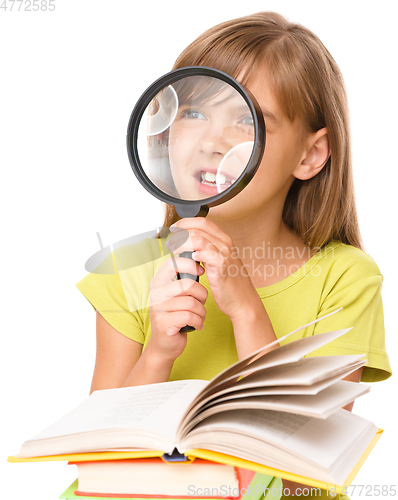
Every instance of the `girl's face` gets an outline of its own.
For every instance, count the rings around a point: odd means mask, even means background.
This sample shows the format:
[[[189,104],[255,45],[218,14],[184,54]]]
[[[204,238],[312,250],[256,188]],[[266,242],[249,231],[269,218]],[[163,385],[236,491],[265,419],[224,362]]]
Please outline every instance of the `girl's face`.
[[[246,187],[236,196],[223,204],[210,208],[208,217],[217,220],[237,220],[249,217],[256,219],[259,214],[265,214],[275,210],[282,211],[288,191],[296,176],[299,176],[300,168],[309,150],[309,142],[304,134],[304,125],[297,118],[293,123],[284,115],[278,103],[272,94],[271,89],[267,82],[266,75],[260,75],[247,86],[258,102],[263,113],[266,126],[266,147],[261,163],[254,177]]]
[[[171,170],[174,183],[179,195],[182,199],[193,200],[208,198],[228,188],[238,178],[245,168],[253,148],[254,132],[253,119],[249,108],[242,96],[226,83],[221,89],[217,87],[217,92],[211,98],[194,100],[179,107],[176,118],[170,128],[169,137],[169,153]]]

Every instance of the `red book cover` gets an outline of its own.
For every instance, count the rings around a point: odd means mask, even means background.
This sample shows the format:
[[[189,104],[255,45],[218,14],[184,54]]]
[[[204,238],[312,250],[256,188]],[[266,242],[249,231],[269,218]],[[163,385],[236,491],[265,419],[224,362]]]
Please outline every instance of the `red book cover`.
[[[154,498],[165,499],[169,498],[182,499],[194,498],[201,499],[209,499],[209,495],[186,495],[182,496],[178,495],[166,495],[136,494],[132,493],[126,494],[104,493],[90,492],[77,490],[73,493],[77,496],[86,496],[109,498],[109,497],[120,498]],[[235,500],[239,500],[242,496],[242,490],[243,494],[253,479],[255,472],[241,468],[235,467],[235,472],[237,476],[239,488],[238,492],[238,496],[226,495],[212,495],[211,498],[219,498]],[[151,463],[164,463],[165,467],[173,467],[173,464],[169,464],[165,463],[159,458],[148,458],[144,459],[124,460],[124,462],[139,462],[148,464]],[[204,463],[211,464],[216,467],[221,466],[221,464],[197,458],[193,462],[185,464],[187,467],[196,466],[192,464]],[[70,464],[79,465],[75,462],[70,462]],[[231,493],[236,492],[236,489]]]

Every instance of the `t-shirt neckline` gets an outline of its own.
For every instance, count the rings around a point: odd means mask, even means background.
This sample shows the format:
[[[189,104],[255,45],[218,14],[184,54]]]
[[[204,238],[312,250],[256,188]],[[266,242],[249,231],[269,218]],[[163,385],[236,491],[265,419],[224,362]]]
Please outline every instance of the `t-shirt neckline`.
[[[332,240],[327,244],[315,253],[312,257],[293,273],[279,281],[270,285],[256,288],[260,298],[263,298],[271,296],[281,292],[294,285],[306,276],[324,257],[338,246],[342,244],[340,241]],[[200,277],[200,281],[210,292],[210,287],[205,273]]]

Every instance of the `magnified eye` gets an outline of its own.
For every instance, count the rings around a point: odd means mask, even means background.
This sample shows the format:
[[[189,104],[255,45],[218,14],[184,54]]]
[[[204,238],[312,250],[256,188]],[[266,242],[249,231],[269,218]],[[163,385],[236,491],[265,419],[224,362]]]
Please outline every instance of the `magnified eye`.
[[[180,118],[195,119],[206,120],[206,118],[202,113],[197,110],[193,109],[184,109],[180,114]]]
[[[246,125],[254,126],[254,121],[252,115],[246,115],[240,119],[239,123]]]

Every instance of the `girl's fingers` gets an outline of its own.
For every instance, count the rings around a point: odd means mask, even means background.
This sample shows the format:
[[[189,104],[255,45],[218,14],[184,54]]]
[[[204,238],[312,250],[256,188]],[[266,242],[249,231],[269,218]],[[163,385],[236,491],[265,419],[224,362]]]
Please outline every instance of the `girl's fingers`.
[[[211,266],[220,270],[224,268],[227,262],[225,254],[219,250],[220,249],[208,241],[203,239],[200,236],[193,238],[194,248],[199,249],[192,252],[192,259],[186,259],[178,257],[175,257],[179,263],[183,260],[189,260],[199,262],[205,266]],[[180,253],[188,251],[191,251],[190,242],[186,242],[176,250]],[[201,275],[205,272],[202,266],[200,268],[200,274],[196,270],[189,273],[192,274]],[[183,265],[186,269],[193,266],[184,265],[183,261],[181,266],[179,266],[181,270]],[[180,283],[180,285],[184,291],[184,285]],[[181,272],[190,272],[188,271],[178,270]],[[208,267],[206,267],[207,271]]]
[[[194,313],[198,316],[204,321],[206,314],[206,309],[202,303],[195,298],[191,296],[178,296],[161,303],[155,306],[156,312],[171,312],[186,311]]]
[[[204,286],[194,280],[187,278],[174,281],[155,287],[151,290],[151,294],[150,298],[151,306],[163,303],[177,296],[190,296],[197,300],[203,304],[206,302],[208,293]]]
[[[172,312],[167,314],[167,320],[170,326],[175,328],[169,328],[167,335],[174,335],[178,333],[181,328],[187,325],[191,326],[196,330],[201,330],[203,327],[203,319],[199,316],[189,311],[180,311],[176,312]]]
[[[225,262],[224,258],[219,251],[211,250],[202,250],[193,252],[192,257],[195,261],[199,261],[205,264],[215,267],[219,268],[223,266]]]
[[[200,276],[204,273],[204,269],[200,265],[199,263],[191,259],[181,257],[173,256],[169,259],[160,267],[151,281],[151,289],[159,286],[166,283],[172,282],[176,277],[177,273],[189,273],[193,275]]]
[[[229,246],[232,246],[232,241],[228,235],[218,226],[207,218],[201,217],[197,217],[193,218],[185,218],[180,220],[174,225],[170,227],[170,231],[173,235],[178,233],[183,234],[184,230],[188,230],[190,235],[194,234],[193,231],[205,233],[214,240],[218,240]]]
[[[190,230],[190,235],[188,239],[186,237],[180,238],[178,233],[174,234],[168,241],[166,244],[171,252],[180,254],[185,251],[193,251],[205,249],[211,249],[214,247],[224,255],[227,256],[230,252],[231,247],[226,242],[200,230],[192,229],[194,230]]]

